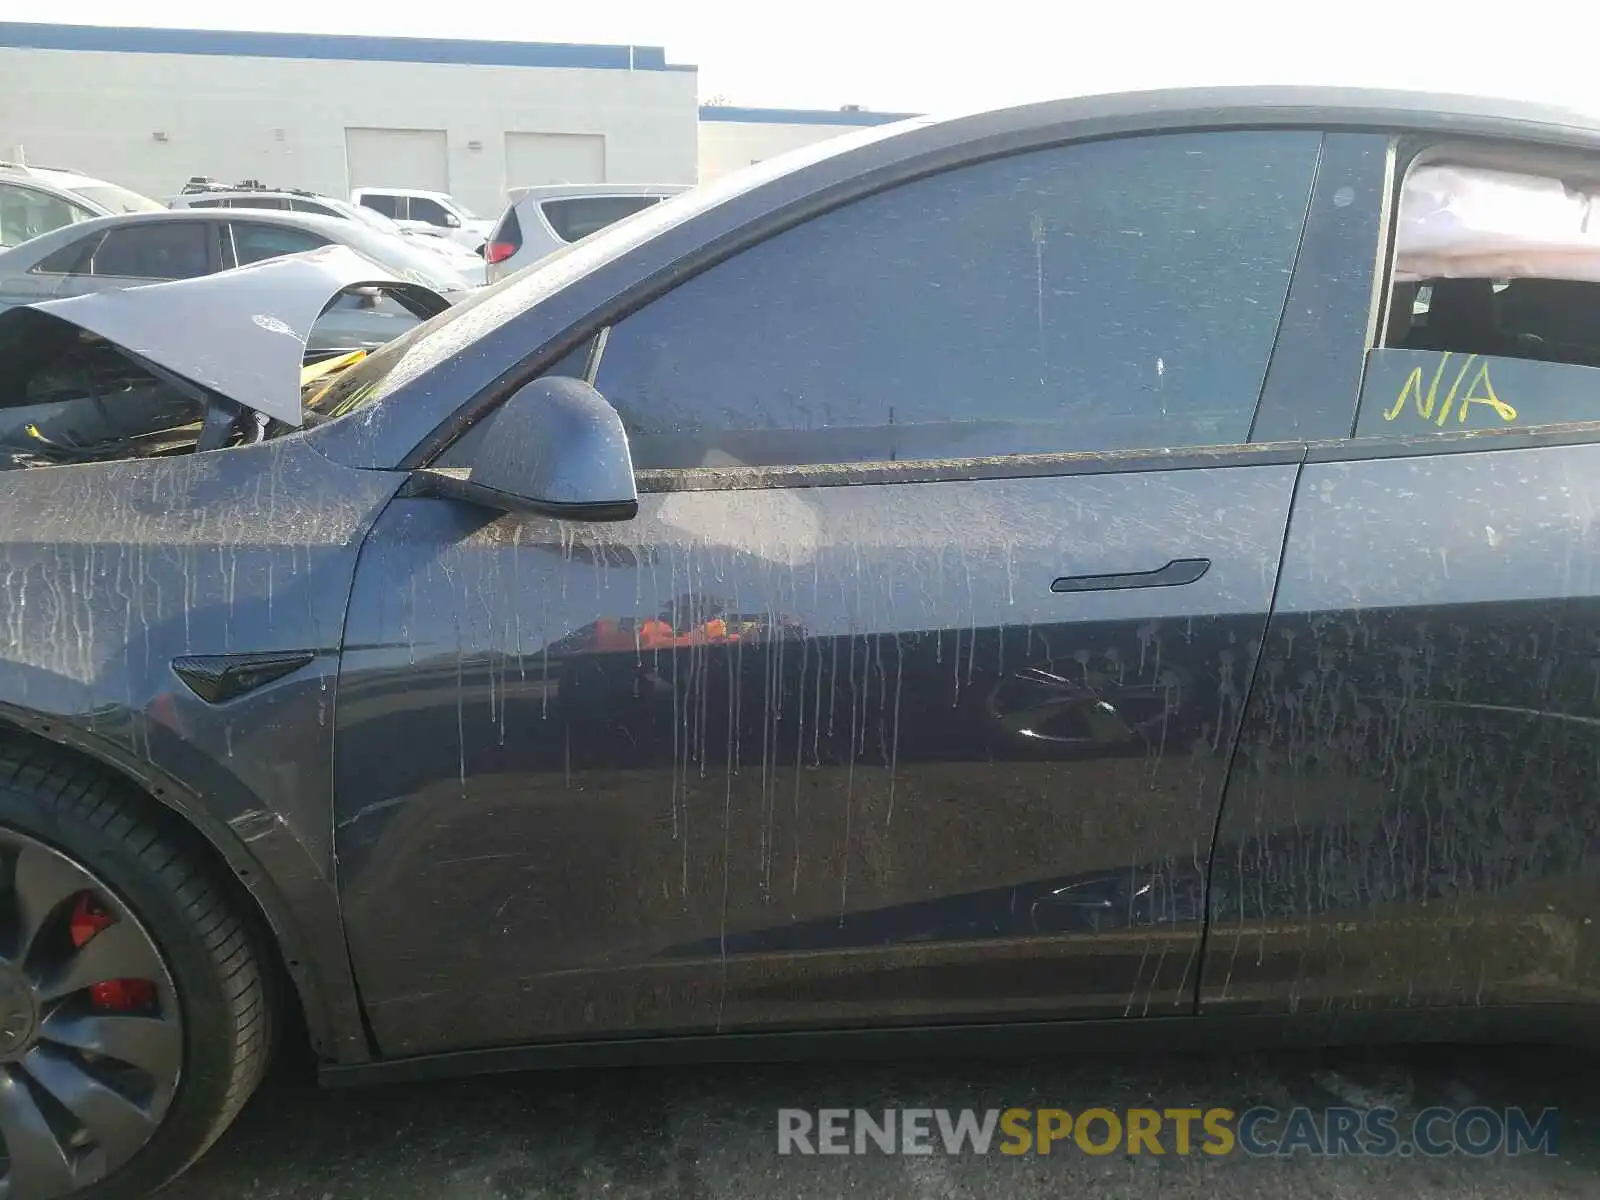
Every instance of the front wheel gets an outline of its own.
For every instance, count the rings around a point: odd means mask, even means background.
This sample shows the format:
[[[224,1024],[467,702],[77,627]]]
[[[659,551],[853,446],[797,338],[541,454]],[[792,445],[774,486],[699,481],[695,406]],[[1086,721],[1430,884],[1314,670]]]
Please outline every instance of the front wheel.
[[[199,864],[175,818],[86,767],[37,752],[0,749],[0,1141],[4,1142],[0,1200],[130,1200],[147,1194],[179,1173],[222,1133],[259,1081],[270,1052],[272,1020],[250,927],[233,912],[225,889]]]

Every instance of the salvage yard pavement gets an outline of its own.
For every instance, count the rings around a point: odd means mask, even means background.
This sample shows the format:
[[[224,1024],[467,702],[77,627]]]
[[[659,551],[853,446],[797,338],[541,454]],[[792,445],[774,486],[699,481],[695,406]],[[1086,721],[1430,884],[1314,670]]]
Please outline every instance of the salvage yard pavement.
[[[296,1066],[278,1071],[216,1148],[164,1195],[172,1200],[566,1200],[751,1200],[850,1197],[932,1200],[1085,1197],[1374,1200],[1413,1197],[1483,1200],[1600,1196],[1600,1102],[1589,1085],[1600,1058],[1545,1049],[1428,1047],[1419,1049],[1265,1053],[1230,1056],[1077,1057],[1024,1062],[822,1064],[517,1074],[377,1088],[321,1090]],[[1242,1112],[1261,1105],[1286,1113],[1304,1108],[1319,1121],[1335,1110],[1393,1108],[1405,1118],[1423,1110],[1558,1113],[1549,1153],[1419,1155],[1205,1154],[1198,1119],[1190,1154],[1179,1154],[1168,1128],[1162,1153],[1085,1153],[1067,1136],[1047,1154],[1002,1154],[999,1130],[988,1154],[885,1154],[869,1140],[864,1154],[779,1154],[779,1110],[946,1110],[1109,1111],[1191,1109]]]

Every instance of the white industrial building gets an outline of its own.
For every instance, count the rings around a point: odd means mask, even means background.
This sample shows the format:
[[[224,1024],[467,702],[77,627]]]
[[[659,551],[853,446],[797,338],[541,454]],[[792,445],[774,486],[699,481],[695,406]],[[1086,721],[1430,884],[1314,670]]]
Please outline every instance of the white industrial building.
[[[521,43],[0,23],[0,158],[20,146],[31,163],[67,165],[164,199],[195,174],[347,195],[353,186],[406,186],[446,191],[485,214],[497,213],[508,186],[563,182],[692,183],[696,177],[697,75],[694,67],[669,64],[660,47]]]
[[[705,106],[700,109],[698,142],[699,182],[705,182],[783,152],[830,138],[855,128],[897,121],[912,114],[873,112],[851,107],[838,110],[808,110],[723,106]]]
[[[897,119],[897,114],[697,106],[697,68],[668,62],[661,47],[187,30],[0,22],[0,158],[22,155],[31,163],[71,167],[164,200],[195,174],[345,196],[356,186],[414,187],[448,192],[485,216],[499,213],[509,187],[549,183],[693,183],[855,127]]]

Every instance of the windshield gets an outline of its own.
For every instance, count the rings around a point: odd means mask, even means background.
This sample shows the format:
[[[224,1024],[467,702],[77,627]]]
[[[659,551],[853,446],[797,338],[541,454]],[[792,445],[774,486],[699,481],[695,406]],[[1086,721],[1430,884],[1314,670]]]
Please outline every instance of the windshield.
[[[351,243],[353,247],[408,282],[417,283],[443,294],[468,290],[470,285],[439,253],[410,244],[410,239],[398,234],[392,235],[362,227],[351,230]]]
[[[783,175],[904,131],[907,121],[862,129],[783,153],[667,198],[576,243],[570,243],[493,285],[474,289],[472,295],[445,312],[400,336],[339,377],[319,399],[318,408],[341,415],[364,408],[525,312],[539,301],[679,224]],[[915,118],[916,123],[928,124],[931,118]]]
[[[166,210],[165,206],[150,198],[113,184],[103,183],[71,185],[72,192],[106,209],[112,214],[162,212]]]

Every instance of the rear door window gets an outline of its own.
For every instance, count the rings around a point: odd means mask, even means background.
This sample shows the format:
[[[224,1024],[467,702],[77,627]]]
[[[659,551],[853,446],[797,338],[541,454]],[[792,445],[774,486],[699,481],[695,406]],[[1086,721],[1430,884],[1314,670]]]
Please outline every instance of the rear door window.
[[[72,242],[45,256],[31,271],[35,274],[70,275],[87,274],[94,251],[106,235],[102,232],[97,232]]]
[[[288,201],[289,208],[293,211],[331,217],[344,217],[341,213],[325,205],[312,201],[303,200],[296,198]]]
[[[322,236],[300,229],[237,220],[230,222],[236,265],[242,266],[285,255],[308,251],[330,244]]]
[[[188,279],[208,274],[213,270],[212,245],[216,227],[211,221],[191,221],[152,222],[110,229],[93,254],[89,272],[97,276],[113,276],[162,280]]]
[[[1600,420],[1600,237],[1588,230],[1590,205],[1600,201],[1600,187],[1559,178],[1476,167],[1427,164],[1414,168],[1402,186],[1391,272],[1394,278],[1382,345],[1370,354],[1355,431],[1358,436],[1476,431]]]
[[[1245,443],[1258,400],[1295,260],[1321,140],[1319,133],[1250,131],[1129,138],[1044,150],[967,166],[867,197],[778,234],[693,277],[613,326],[599,364],[597,387],[624,416],[639,468],[839,463]]]
[[[548,200],[543,203],[542,210],[551,227],[559,237],[568,242],[574,242],[639,211],[659,203],[660,198],[655,196],[598,196]]]

